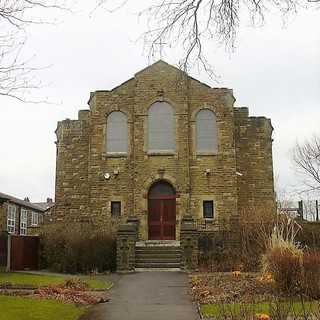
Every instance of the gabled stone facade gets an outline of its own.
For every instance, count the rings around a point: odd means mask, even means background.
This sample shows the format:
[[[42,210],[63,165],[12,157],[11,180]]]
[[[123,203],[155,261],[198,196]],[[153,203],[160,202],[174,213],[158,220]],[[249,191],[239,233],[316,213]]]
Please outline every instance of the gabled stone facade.
[[[188,76],[181,75],[179,69],[160,61],[135,74],[132,79],[109,91],[98,91],[91,93],[89,102],[90,110],[80,110],[78,120],[66,120],[58,122],[57,131],[56,196],[55,216],[58,221],[93,222],[101,227],[112,231],[129,217],[136,217],[139,221],[139,238],[143,240],[148,239],[148,193],[151,186],[158,181],[166,181],[174,188],[176,195],[175,211],[176,215],[176,239],[180,239],[180,223],[183,216],[190,215],[199,220],[203,220],[203,201],[214,201],[214,220],[222,218],[226,220],[249,208],[273,208],[275,204],[273,182],[272,151],[272,127],[270,119],[263,117],[249,117],[247,108],[235,108],[232,90],[224,88],[212,88]],[[148,153],[148,108],[157,101],[164,101],[170,104],[174,110],[176,149],[173,153]],[[211,109],[216,116],[218,128],[218,152],[211,154],[196,154],[196,115],[200,109]],[[120,111],[127,115],[128,135],[128,155],[107,155],[106,150],[107,116],[114,111]],[[111,201],[121,201],[121,215],[116,217],[111,216]]]

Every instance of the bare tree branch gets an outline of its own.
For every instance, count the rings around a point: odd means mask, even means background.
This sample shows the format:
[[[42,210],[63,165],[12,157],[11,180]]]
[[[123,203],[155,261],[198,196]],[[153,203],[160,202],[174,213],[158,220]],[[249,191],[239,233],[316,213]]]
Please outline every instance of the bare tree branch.
[[[195,64],[205,69],[210,76],[215,77],[212,67],[208,62],[206,49],[204,47],[205,41],[216,42],[225,46],[227,50],[234,50],[237,33],[240,25],[240,12],[242,17],[247,14],[254,25],[263,25],[266,13],[277,11],[281,13],[283,17],[297,13],[299,8],[311,6],[310,2],[320,2],[320,0],[155,0],[152,4],[144,9],[139,14],[147,17],[148,31],[145,32],[142,37],[147,48],[149,57],[152,58],[160,56],[164,48],[180,46],[184,52],[179,62],[180,67],[186,72]],[[97,6],[108,6],[108,0],[97,0]],[[120,1],[120,8],[130,0]],[[116,1],[112,1],[114,6],[112,11],[119,7],[114,5]]]
[[[298,173],[303,177],[303,184],[305,185],[308,192],[313,191],[320,191],[320,137],[315,135],[310,139],[301,144],[296,142],[296,145],[292,151],[292,158]]]
[[[65,5],[65,0],[40,0],[36,1],[30,0],[0,0],[0,96],[5,96],[16,99],[23,102],[28,102],[39,103],[44,101],[32,98],[34,90],[42,88],[41,81],[37,80],[35,75],[39,71],[43,69],[32,66],[32,57],[28,59],[24,58],[22,52],[26,42],[27,34],[26,36],[27,27],[31,25],[46,24],[52,24],[56,22],[48,18],[44,13],[54,10],[60,11],[65,10],[70,11]]]

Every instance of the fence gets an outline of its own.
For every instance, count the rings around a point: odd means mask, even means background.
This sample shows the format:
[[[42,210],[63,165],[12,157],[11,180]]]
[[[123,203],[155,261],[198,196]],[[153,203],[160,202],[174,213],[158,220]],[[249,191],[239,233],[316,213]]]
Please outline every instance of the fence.
[[[9,237],[5,234],[0,234],[0,268],[8,266],[7,265],[7,246],[8,248],[7,237]]]
[[[297,202],[298,206],[295,206],[294,203],[291,203],[291,206],[283,207],[281,203],[279,202],[277,203],[278,211],[286,214],[290,214],[294,216],[299,217],[303,220],[308,221],[319,222],[320,220],[320,207],[319,203],[320,203],[318,200],[301,200]]]
[[[39,238],[35,236],[23,236],[10,235],[6,236],[0,236],[0,266],[13,271],[30,269],[31,270],[37,270],[39,267]]]

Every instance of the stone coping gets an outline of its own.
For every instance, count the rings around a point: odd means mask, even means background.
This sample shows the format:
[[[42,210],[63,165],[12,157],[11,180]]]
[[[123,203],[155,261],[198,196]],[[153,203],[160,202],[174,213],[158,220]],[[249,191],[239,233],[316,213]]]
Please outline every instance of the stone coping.
[[[181,272],[185,273],[185,271],[179,268],[135,268],[135,272]]]

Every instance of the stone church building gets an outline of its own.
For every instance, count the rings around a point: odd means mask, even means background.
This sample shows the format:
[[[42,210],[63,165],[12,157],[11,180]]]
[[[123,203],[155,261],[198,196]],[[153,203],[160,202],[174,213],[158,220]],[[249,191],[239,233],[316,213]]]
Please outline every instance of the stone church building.
[[[179,240],[181,220],[185,216],[192,216],[199,224],[208,223],[238,215],[250,208],[274,208],[274,197],[272,151],[272,126],[269,118],[249,116],[247,108],[234,106],[235,100],[232,89],[222,88],[213,88],[185,74],[161,60],[135,74],[133,78],[112,89],[91,92],[89,102],[89,110],[80,110],[77,120],[62,120],[57,125],[56,201],[55,216],[60,221],[92,222],[111,231],[130,217],[134,217],[139,221],[138,234],[140,240]]]

